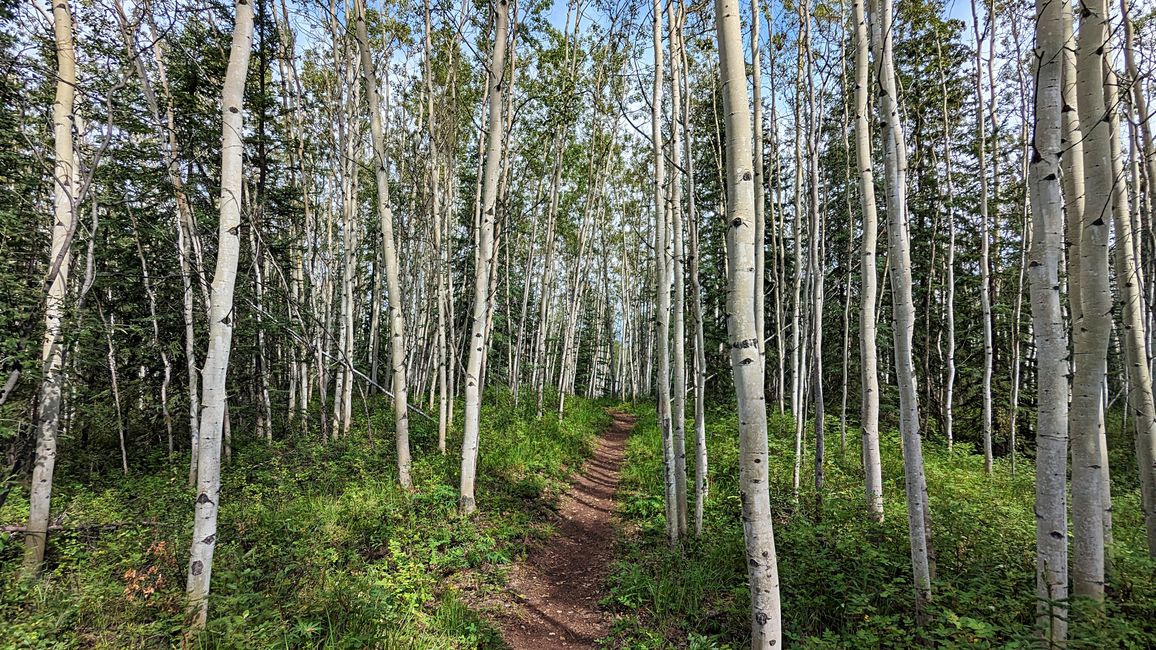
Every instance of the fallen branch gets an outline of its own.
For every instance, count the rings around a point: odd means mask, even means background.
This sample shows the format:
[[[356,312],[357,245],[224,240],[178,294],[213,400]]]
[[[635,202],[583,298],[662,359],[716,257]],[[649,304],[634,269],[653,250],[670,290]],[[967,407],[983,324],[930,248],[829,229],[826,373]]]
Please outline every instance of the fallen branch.
[[[156,522],[148,521],[143,522],[122,522],[98,524],[84,524],[72,526],[56,525],[50,525],[47,532],[72,532],[76,533],[91,532],[101,532],[114,530],[131,527],[155,525]],[[23,535],[28,533],[27,526],[9,525],[11,526],[0,526],[0,533],[6,533],[16,535]]]

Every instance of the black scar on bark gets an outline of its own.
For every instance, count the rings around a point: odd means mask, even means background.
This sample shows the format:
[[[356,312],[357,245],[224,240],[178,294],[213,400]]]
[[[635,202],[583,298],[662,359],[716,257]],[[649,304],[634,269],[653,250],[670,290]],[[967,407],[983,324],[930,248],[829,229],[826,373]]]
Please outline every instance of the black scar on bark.
[[[193,562],[191,566],[191,574],[195,576],[199,576],[203,571],[203,562],[199,560]]]
[[[196,501],[197,504],[201,505],[205,504],[212,503],[211,499],[207,495],[206,493],[202,492],[199,496]]]
[[[202,540],[202,543],[207,544],[213,544],[215,541],[215,534],[213,534],[208,536]]]

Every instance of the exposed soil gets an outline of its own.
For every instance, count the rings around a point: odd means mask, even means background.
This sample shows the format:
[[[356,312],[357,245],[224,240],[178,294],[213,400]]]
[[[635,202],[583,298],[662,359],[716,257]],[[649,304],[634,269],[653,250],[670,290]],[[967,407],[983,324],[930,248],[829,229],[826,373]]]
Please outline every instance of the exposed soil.
[[[570,489],[560,500],[555,535],[531,549],[526,559],[511,570],[508,586],[512,602],[498,621],[503,639],[512,650],[538,650],[550,648],[596,648],[596,641],[610,634],[612,616],[598,606],[604,595],[603,584],[611,568],[616,533],[614,524],[615,498],[627,438],[634,425],[635,417],[612,412],[613,424],[601,436],[594,451]]]

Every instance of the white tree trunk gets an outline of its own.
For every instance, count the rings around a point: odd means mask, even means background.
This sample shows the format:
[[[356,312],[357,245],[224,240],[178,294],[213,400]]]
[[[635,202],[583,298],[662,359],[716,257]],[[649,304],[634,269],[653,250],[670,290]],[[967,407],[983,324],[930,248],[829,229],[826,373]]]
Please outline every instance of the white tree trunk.
[[[716,0],[715,13],[724,109],[726,119],[727,172],[728,340],[739,410],[740,478],[739,484],[746,549],[746,562],[751,600],[752,649],[759,650],[781,647],[782,637],[778,573],[768,486],[768,450],[762,342],[757,339],[753,295],[759,284],[755,275],[754,185],[751,146],[752,139],[738,0]]]
[[[671,145],[672,169],[671,187],[673,254],[674,313],[673,336],[673,457],[674,481],[678,537],[685,537],[689,530],[687,499],[686,453],[685,449],[686,377],[685,317],[686,311],[685,281],[685,245],[683,233],[682,186],[680,177],[683,168],[681,123],[682,105],[682,30],[683,14],[672,1],[668,6],[670,14],[669,28],[672,96]]]
[[[989,243],[989,185],[987,175],[986,140],[986,119],[982,78],[981,31],[978,10],[978,0],[971,0],[971,7],[974,37],[976,42],[975,53],[975,65],[976,123],[980,185],[979,208],[981,226],[980,235],[980,289],[983,335],[984,358],[982,386],[982,436],[985,472],[991,474],[993,466],[992,433],[992,376],[994,350],[993,345]],[[994,29],[994,16],[989,13],[987,24]],[[995,38],[994,34],[990,34],[990,38]]]
[[[1106,117],[1103,74],[1104,54],[1109,29],[1106,2],[1102,0],[1083,2],[1077,46],[1076,87],[1083,148],[1084,202],[1079,231],[1079,292],[1081,311],[1078,321],[1074,322],[1076,367],[1070,415],[1072,466],[1073,587],[1076,594],[1098,601],[1103,599],[1105,558],[1103,484],[1101,420],[1102,398],[1107,366],[1106,358],[1111,326],[1111,301],[1108,265],[1109,222],[1111,217],[1112,185],[1109,133],[1110,125]]]
[[[1147,351],[1146,305],[1142,291],[1141,263],[1138,259],[1127,183],[1125,178],[1118,90],[1119,79],[1108,65],[1107,104],[1111,111],[1110,141],[1115,244],[1114,248],[1116,281],[1123,327],[1118,331],[1123,343],[1127,374],[1127,409],[1135,419],[1135,443],[1141,489],[1141,509],[1144,514],[1148,551],[1150,556],[1156,557],[1156,404],[1153,397],[1153,386]],[[1105,490],[1106,499],[1111,495]]]
[[[382,233],[386,282],[389,300],[391,365],[396,447],[399,481],[403,488],[412,488],[408,417],[408,397],[406,355],[406,336],[398,257],[393,230],[393,214],[390,205],[387,159],[377,87],[378,82],[371,54],[365,21],[365,8],[362,0],[357,0],[357,34],[369,113],[371,134],[375,157],[375,171],[377,190],[377,207]]]
[[[657,346],[657,413],[662,437],[665,485],[664,498],[668,540],[672,545],[678,540],[678,520],[676,484],[675,480],[670,355],[671,270],[667,268],[671,245],[668,236],[670,211],[665,190],[665,158],[662,129],[663,79],[662,4],[656,0],[652,5],[653,17],[652,46],[654,59],[654,75],[651,102],[651,127],[655,223],[656,330]]]
[[[196,510],[187,585],[189,614],[193,628],[203,628],[207,620],[213,555],[217,538],[217,521],[220,491],[220,470],[222,435],[226,411],[226,380],[235,320],[233,298],[240,244],[239,238],[241,197],[243,176],[243,98],[253,33],[253,9],[249,0],[236,0],[235,21],[228,66],[222,92],[222,156],[218,255],[213,278],[209,330],[209,345],[203,376],[202,413],[199,435]]]
[[[929,525],[921,438],[919,430],[918,397],[912,352],[912,340],[915,319],[912,290],[906,187],[907,162],[905,141],[899,110],[892,50],[894,30],[891,0],[878,0],[877,14],[871,22],[878,59],[876,70],[879,89],[879,109],[886,129],[885,148],[885,165],[888,179],[887,188],[888,237],[889,241],[888,260],[891,282],[896,373],[899,386],[899,422],[903,445],[908,522],[914,583],[919,610],[931,598]]]
[[[494,43],[488,78],[489,92],[489,119],[487,136],[478,256],[475,271],[474,301],[465,382],[465,417],[462,453],[460,492],[460,507],[463,513],[470,514],[476,510],[475,485],[480,423],[482,361],[488,350],[486,326],[490,302],[489,279],[494,251],[495,206],[502,161],[502,146],[504,121],[502,117],[506,50],[509,19],[508,0],[494,0],[495,22]]]
[[[1061,306],[1060,269],[1064,251],[1063,197],[1059,178],[1062,148],[1062,86],[1061,82],[1063,38],[1062,14],[1071,10],[1067,1],[1036,0],[1035,91],[1035,121],[1032,143],[1035,152],[1030,169],[1033,243],[1029,263],[1032,320],[1037,356],[1036,493],[1036,579],[1037,621],[1042,637],[1050,646],[1061,645],[1066,637],[1067,619],[1066,603],[1068,586],[1067,517],[1068,372],[1068,337]]]
[[[876,258],[878,226],[872,161],[870,123],[868,112],[868,57],[869,49],[867,19],[863,0],[853,0],[853,18],[855,23],[856,67],[855,97],[856,107],[856,157],[859,175],[860,204],[862,213],[861,274],[859,333],[862,394],[861,398],[860,421],[862,436],[862,457],[868,514],[876,521],[883,521],[882,476],[878,426],[879,410],[879,390],[876,322],[877,280]]]
[[[57,450],[57,434],[60,424],[63,377],[62,369],[63,343],[62,323],[68,291],[71,238],[76,226],[77,173],[73,139],[74,105],[76,82],[76,65],[71,8],[67,0],[57,0],[52,6],[57,63],[55,97],[53,106],[54,162],[53,176],[54,208],[46,285],[45,326],[41,358],[43,376],[39,399],[35,460],[30,491],[30,512],[25,537],[24,572],[31,576],[39,571],[46,549],[53,479]]]

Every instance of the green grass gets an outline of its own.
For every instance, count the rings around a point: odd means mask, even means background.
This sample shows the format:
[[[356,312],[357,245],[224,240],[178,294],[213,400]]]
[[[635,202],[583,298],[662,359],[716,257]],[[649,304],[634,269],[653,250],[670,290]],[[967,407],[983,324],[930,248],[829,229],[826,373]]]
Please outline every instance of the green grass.
[[[845,458],[839,459],[837,421],[828,421],[828,457],[822,517],[816,512],[811,455],[806,460],[799,504],[792,499],[793,425],[789,418],[772,416],[770,426],[772,500],[787,647],[822,648],[908,647],[920,643],[941,647],[1036,648],[1033,635],[1034,591],[1034,477],[1030,459],[1019,459],[1017,478],[1010,478],[1010,465],[1001,458],[992,476],[984,475],[982,458],[957,448],[952,454],[932,440],[924,447],[933,518],[937,572],[930,624],[922,633],[916,630],[903,490],[901,451],[894,431],[882,440],[885,487],[885,522],[876,525],[865,517],[858,431],[849,431]],[[612,639],[617,648],[741,648],[749,645],[749,607],[737,486],[737,424],[733,406],[709,411],[707,423],[711,486],[703,537],[673,551],[665,544],[661,447],[653,411],[644,411],[628,447],[620,503],[629,531],[611,581],[609,604],[622,614]],[[1074,613],[1070,648],[1156,648],[1156,565],[1146,557],[1138,495],[1129,440],[1111,442],[1119,472],[1115,480],[1115,570],[1110,582],[1108,616],[1098,619]]]
[[[233,464],[225,468],[208,629],[193,641],[201,648],[467,648],[500,646],[496,630],[463,603],[450,577],[470,571],[485,585],[503,584],[505,567],[523,552],[526,542],[543,533],[545,510],[565,479],[590,453],[592,440],[608,421],[605,410],[593,402],[570,397],[562,423],[552,414],[536,421],[532,405],[515,407],[508,393],[492,391],[483,410],[478,493],[479,515],[464,520],[456,513],[461,411],[446,457],[437,452],[436,425],[411,417],[416,491],[408,493],[397,487],[391,413],[383,400],[368,405],[375,442],[369,443],[364,420],[350,438],[326,446],[302,436],[268,445],[239,436]],[[35,583],[18,580],[21,540],[0,534],[0,648],[157,648],[180,644],[183,630],[184,584],[192,516],[192,494],[185,488],[187,457],[155,461],[152,471],[124,478],[112,473],[59,472],[54,495],[54,516],[66,512],[68,525],[108,522],[141,522],[118,530],[52,536],[44,577]],[[0,522],[23,523],[27,513],[26,495],[14,493],[0,514]]]

